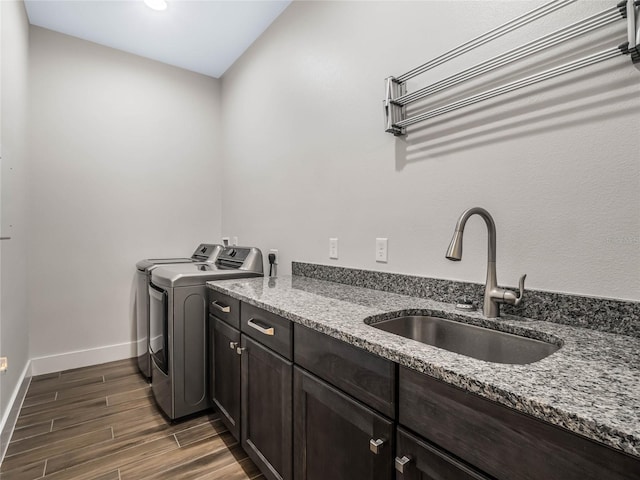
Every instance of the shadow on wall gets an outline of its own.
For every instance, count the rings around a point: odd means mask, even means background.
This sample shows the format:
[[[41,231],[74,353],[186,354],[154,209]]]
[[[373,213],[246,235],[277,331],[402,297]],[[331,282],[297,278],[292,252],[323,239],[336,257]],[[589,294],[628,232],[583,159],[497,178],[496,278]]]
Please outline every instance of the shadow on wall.
[[[484,146],[576,126],[604,121],[637,112],[637,106],[629,104],[629,89],[634,87],[637,80],[632,77],[623,78],[617,81],[605,83],[598,78],[613,72],[609,64],[565,80],[542,84],[537,88],[526,87],[517,94],[508,94],[495,100],[460,109],[457,113],[444,114],[439,121],[429,120],[409,128],[409,134],[403,137],[397,137],[395,146],[396,171],[401,171],[409,164],[440,157]],[[542,93],[548,96],[544,101],[531,100]],[[615,70],[630,68],[627,62],[618,66]],[[588,80],[590,86],[578,87]],[[509,110],[508,104],[519,103]],[[542,113],[546,109],[553,110]]]

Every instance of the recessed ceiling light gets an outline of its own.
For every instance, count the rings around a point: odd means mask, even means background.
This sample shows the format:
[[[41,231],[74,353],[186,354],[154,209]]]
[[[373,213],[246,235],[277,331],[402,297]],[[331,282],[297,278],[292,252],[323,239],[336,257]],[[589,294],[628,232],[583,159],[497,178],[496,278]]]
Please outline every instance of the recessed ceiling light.
[[[157,11],[162,11],[167,9],[167,4],[166,0],[144,0],[144,3],[150,8]]]

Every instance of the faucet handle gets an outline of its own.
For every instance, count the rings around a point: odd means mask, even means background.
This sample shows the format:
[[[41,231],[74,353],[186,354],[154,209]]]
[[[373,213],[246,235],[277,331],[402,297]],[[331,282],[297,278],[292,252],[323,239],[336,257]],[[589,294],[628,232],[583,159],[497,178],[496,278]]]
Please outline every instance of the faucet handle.
[[[506,303],[517,306],[521,303],[524,293],[524,287],[526,276],[525,274],[519,278],[519,293],[517,296],[515,292],[509,290],[505,290],[503,298],[504,303]]]

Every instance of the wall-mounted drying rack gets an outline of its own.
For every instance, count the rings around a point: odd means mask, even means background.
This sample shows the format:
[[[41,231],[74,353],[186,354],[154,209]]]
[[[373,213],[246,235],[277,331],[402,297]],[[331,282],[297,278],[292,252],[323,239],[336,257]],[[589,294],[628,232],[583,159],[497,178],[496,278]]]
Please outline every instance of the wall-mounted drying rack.
[[[411,93],[406,93],[406,81],[512,31],[547,15],[578,0],[553,0],[459,46],[402,75],[386,78],[386,93],[384,104],[386,131],[397,136],[406,134],[406,127],[473,104],[570,72],[622,55],[629,55],[634,63],[640,62],[640,0],[625,0],[601,12],[567,26],[487,60]],[[610,48],[579,59],[520,79],[408,118],[406,114],[406,106],[469,80],[497,69],[564,42],[623,19],[627,21],[627,41],[619,46]]]

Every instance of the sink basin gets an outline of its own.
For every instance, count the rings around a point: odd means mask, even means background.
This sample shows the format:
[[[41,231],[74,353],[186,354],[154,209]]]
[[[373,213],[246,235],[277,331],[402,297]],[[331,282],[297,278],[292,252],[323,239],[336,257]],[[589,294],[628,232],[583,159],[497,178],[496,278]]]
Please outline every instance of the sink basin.
[[[559,349],[557,345],[530,338],[455,321],[429,316],[403,316],[370,324],[372,327],[453,352],[489,362],[511,364],[529,364],[540,360],[550,355]]]

